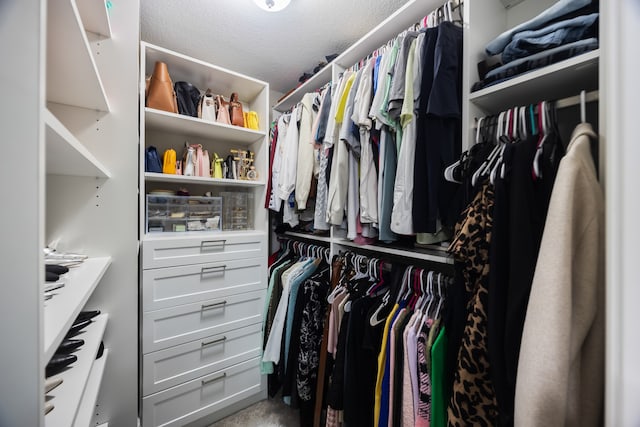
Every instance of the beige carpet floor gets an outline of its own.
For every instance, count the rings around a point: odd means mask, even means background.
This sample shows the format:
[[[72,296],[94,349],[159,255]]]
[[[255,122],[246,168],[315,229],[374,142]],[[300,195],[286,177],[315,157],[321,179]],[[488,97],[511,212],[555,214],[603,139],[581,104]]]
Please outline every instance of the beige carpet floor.
[[[299,411],[291,408],[282,402],[281,397],[264,400],[258,403],[238,412],[211,425],[208,427],[295,427],[299,426]]]

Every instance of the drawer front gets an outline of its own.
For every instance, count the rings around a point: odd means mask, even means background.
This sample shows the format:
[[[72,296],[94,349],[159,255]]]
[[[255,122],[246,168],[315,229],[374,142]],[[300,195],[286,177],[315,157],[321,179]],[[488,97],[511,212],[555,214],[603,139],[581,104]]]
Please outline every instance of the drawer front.
[[[265,258],[250,258],[239,260],[148,270],[143,271],[143,311],[149,311],[216,298],[220,298],[235,294],[263,289],[266,289],[266,280],[268,276]]]
[[[143,241],[143,268],[147,269],[168,267],[222,261],[245,258],[262,257],[266,259],[266,244],[267,238],[265,233],[256,233],[236,235],[223,233],[204,237],[196,236],[192,237],[166,238],[147,240]]]
[[[143,356],[143,394],[146,396],[214,372],[227,368],[232,365],[261,355],[261,345],[262,341],[261,324],[257,323],[243,328],[237,329],[218,335],[209,336],[203,339],[147,354]]]
[[[240,401],[260,392],[263,386],[259,366],[259,358],[255,358],[248,361],[240,363],[197,379],[152,395],[142,399],[143,426],[183,426],[232,404]]]
[[[262,313],[264,309],[264,300],[265,292],[260,290],[217,299],[206,300],[199,303],[188,304],[161,310],[152,311],[143,313],[143,353],[148,353],[214,335],[221,334],[234,329],[262,322]]]

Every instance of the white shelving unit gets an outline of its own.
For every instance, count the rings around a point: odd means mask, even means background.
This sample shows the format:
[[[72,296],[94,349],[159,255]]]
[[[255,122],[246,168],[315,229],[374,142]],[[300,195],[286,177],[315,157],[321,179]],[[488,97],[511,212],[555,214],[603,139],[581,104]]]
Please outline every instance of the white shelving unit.
[[[109,353],[109,349],[105,349],[101,358],[94,361],[87,383],[85,387],[85,391],[73,424],[74,427],[80,427],[89,426],[94,415],[97,400]]]
[[[137,195],[131,185],[137,179],[137,58],[139,26],[139,0],[120,3],[115,11],[109,11],[104,0],[43,0],[28,2],[10,0],[3,7],[3,24],[0,30],[3,40],[11,40],[11,49],[4,51],[7,61],[2,80],[3,92],[12,99],[12,107],[2,115],[3,136],[8,142],[6,152],[14,161],[8,163],[2,173],[4,202],[20,209],[10,209],[13,219],[1,214],[7,230],[2,239],[10,245],[3,255],[7,297],[2,301],[2,323],[9,326],[0,333],[5,348],[1,353],[3,386],[0,390],[0,426],[72,426],[82,402],[92,402],[100,407],[85,424],[111,422],[115,425],[134,425],[137,415],[137,368],[136,363],[137,323],[137,242],[136,235]],[[106,335],[107,314],[101,315],[79,335],[86,343],[75,353],[79,359],[60,375],[65,381],[44,399],[45,368],[80,311],[95,309],[112,314]],[[43,291],[45,280],[43,247],[57,241],[57,252],[79,252],[90,258],[61,277],[66,286],[52,292],[55,296],[45,301]],[[104,334],[107,346],[116,350],[109,365],[94,364],[95,356]],[[54,405],[53,411],[44,416],[45,403]],[[12,188],[19,176],[20,188]]]
[[[140,92],[140,170],[144,171],[144,153],[147,146],[155,146],[160,155],[172,147],[180,160],[185,142],[203,145],[212,161],[215,153],[224,160],[234,148],[254,152],[254,165],[258,173],[258,180],[221,179],[146,172],[140,173],[140,225],[142,245],[141,274],[141,370],[160,378],[171,377],[170,381],[155,382],[141,378],[140,413],[144,427],[157,425],[157,414],[162,413],[167,423],[177,425],[189,421],[213,422],[229,411],[239,409],[266,397],[266,381],[259,373],[255,351],[259,346],[259,328],[267,277],[267,214],[262,205],[266,192],[265,174],[268,169],[268,149],[269,85],[263,82],[181,54],[143,42],[141,46],[141,91],[145,88],[144,77],[152,72],[156,61],[165,62],[173,82],[187,81],[204,93],[207,89],[228,99],[232,92],[237,92],[244,110],[257,111],[260,127],[257,131],[145,107],[145,92]],[[210,191],[214,197],[224,192],[246,193],[253,205],[248,212],[253,218],[253,229],[228,231],[224,229],[226,198],[222,200],[222,231],[146,232],[146,195],[155,189],[186,189],[192,197]],[[214,396],[204,390],[207,378],[224,366],[224,389]],[[191,358],[174,348],[179,345],[199,352]],[[154,303],[161,282],[165,298],[159,308]],[[239,366],[247,366],[246,375],[234,377]],[[185,386],[192,391],[187,394],[181,392]],[[217,352],[206,352],[215,345]],[[186,359],[190,363],[188,370],[184,365]]]
[[[56,295],[44,303],[44,352],[46,361],[51,358],[78,314],[100,282],[104,274],[111,263],[111,258],[107,257],[88,259],[80,266],[71,268],[69,272],[62,276],[61,280],[65,283],[64,287],[54,291]]]
[[[98,349],[102,340],[108,319],[108,314],[101,314],[92,321],[76,338],[80,338],[85,341],[84,345],[74,353],[77,357],[77,361],[66,370],[55,376],[63,379],[62,383],[48,395],[54,397],[51,401],[55,406],[54,410],[45,416],[45,427],[66,427],[74,425],[74,421],[83,401],[87,384],[90,380],[91,375]],[[99,388],[99,384],[93,384],[92,396],[97,392],[95,388]]]

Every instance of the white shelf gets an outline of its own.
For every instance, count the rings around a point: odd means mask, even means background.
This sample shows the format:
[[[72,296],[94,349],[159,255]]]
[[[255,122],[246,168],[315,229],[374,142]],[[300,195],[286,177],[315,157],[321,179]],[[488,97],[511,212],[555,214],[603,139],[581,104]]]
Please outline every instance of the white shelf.
[[[85,389],[73,426],[76,427],[85,427],[90,425],[94,412],[105,368],[109,350],[105,349],[101,358],[96,360],[93,364]]]
[[[173,51],[144,42],[141,44],[145,51],[145,71],[147,75],[151,75],[156,61],[161,61],[167,63],[168,69],[173,82],[182,81],[190,82],[203,92],[209,87],[214,94],[223,95],[228,100],[232,92],[238,93],[240,102],[254,99],[264,91],[268,89],[268,84],[256,79]],[[264,116],[259,119],[265,120]]]
[[[265,186],[265,182],[261,181],[243,180],[215,178],[192,176],[188,176],[169,174],[146,172],[144,176],[147,182],[158,182],[182,184],[201,184],[217,186],[255,187]]]
[[[295,104],[299,102],[306,93],[317,90],[327,83],[331,81],[332,77],[332,66],[330,62],[317,73],[297,87],[285,96],[274,105],[273,109],[280,112],[284,112],[291,109]]]
[[[408,250],[376,245],[359,245],[349,240],[343,239],[335,239],[335,244],[339,245],[346,246],[379,253],[386,254],[417,260],[421,260],[446,264],[453,264],[454,260],[443,251],[418,248]]]
[[[110,173],[105,166],[100,163],[97,159],[49,110],[45,109],[43,114],[46,130],[45,136],[46,152],[46,173],[49,174],[98,177],[103,178],[110,178]]]
[[[82,24],[75,0],[62,0],[47,8],[48,15],[47,30],[47,64],[46,101],[103,111],[109,111],[109,106],[105,91],[94,59],[92,55],[88,39]]]
[[[145,121],[147,130],[158,130],[169,133],[184,136],[221,140],[225,142],[232,142],[246,146],[262,140],[266,136],[264,132],[245,128],[237,126],[205,121],[199,118],[167,112],[146,107],[145,110]]]
[[[75,319],[84,306],[109,266],[111,262],[111,257],[89,258],[79,266],[70,268],[70,271],[60,278],[66,283],[64,287],[52,292],[56,295],[44,303],[44,361],[48,362],[63,339]]]
[[[253,230],[237,231],[233,231],[198,231],[176,232],[168,232],[148,233],[144,235],[143,240],[148,241],[177,240],[181,240],[187,238],[228,238],[248,236],[256,236],[259,238],[266,238],[268,234],[260,230]]]
[[[312,241],[316,241],[320,242],[331,243],[332,239],[328,236],[320,236],[318,235],[287,231],[283,234],[286,236],[290,236],[291,237],[304,239]]]
[[[468,100],[489,113],[496,113],[512,106],[529,104],[545,100],[554,100],[578,94],[582,90],[593,90],[598,88],[598,71],[600,51],[595,50],[518,76],[498,84],[471,93]]]
[[[77,5],[85,30],[111,39],[111,29],[109,11],[105,0],[77,0]]]
[[[94,364],[96,355],[105,330],[108,319],[108,314],[101,314],[76,337],[85,340],[84,345],[74,353],[78,359],[68,369],[53,377],[62,377],[63,383],[47,395],[55,397],[50,401],[54,406],[54,410],[45,416],[45,427],[67,427],[72,426],[79,409],[88,380]]]

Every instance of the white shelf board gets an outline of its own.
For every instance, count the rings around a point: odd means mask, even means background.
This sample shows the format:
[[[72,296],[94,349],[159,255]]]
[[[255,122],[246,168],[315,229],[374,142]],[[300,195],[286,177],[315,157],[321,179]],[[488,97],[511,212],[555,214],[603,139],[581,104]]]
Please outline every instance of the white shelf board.
[[[245,102],[255,99],[263,90],[268,89],[267,83],[245,75],[178,53],[143,41],[140,46],[144,49],[145,67],[145,73],[151,76],[156,61],[166,62],[172,82],[183,81],[190,82],[203,92],[209,87],[214,94],[224,95],[227,101],[233,91],[238,93],[239,100]]]
[[[334,239],[334,243],[338,245],[347,246],[364,250],[371,251],[383,254],[388,254],[411,259],[428,261],[446,264],[453,264],[454,262],[453,258],[443,251],[418,248],[410,250],[406,249],[393,248],[385,246],[373,245],[359,245],[347,239]]]
[[[317,90],[327,83],[331,81],[332,77],[332,68],[331,64],[328,64],[310,78],[286,95],[274,105],[273,109],[280,112],[284,112],[289,110],[297,103],[301,101],[304,94]]]
[[[78,411],[73,426],[76,427],[84,427],[89,426],[93,417],[105,367],[108,356],[109,350],[105,349],[101,358],[96,360],[93,364]]]
[[[306,240],[322,242],[329,243],[331,242],[331,237],[327,236],[322,236],[311,234],[288,231],[284,233],[285,237],[287,236],[295,238],[306,239]]]
[[[350,67],[395,37],[404,30],[417,23],[425,16],[442,5],[444,1],[438,0],[410,0],[401,7],[395,12],[352,45],[334,60],[335,63],[345,68]]]
[[[600,51],[595,50],[518,76],[498,84],[471,93],[468,100],[489,113],[495,113],[514,106],[534,103],[545,100],[551,101],[578,94],[583,90],[593,90],[598,88],[598,70]]]
[[[111,257],[88,258],[79,266],[70,268],[70,271],[60,278],[65,282],[65,286],[53,292],[55,295],[49,300],[44,302],[44,360],[48,362],[63,339],[75,319],[84,306],[109,266],[111,262]]]
[[[105,166],[101,164],[98,160],[49,110],[44,109],[44,120],[46,128],[45,138],[46,144],[46,173],[50,174],[80,176],[87,176],[105,178],[110,178],[110,173]]]
[[[236,126],[207,121],[194,117],[167,112],[146,107],[145,110],[145,122],[147,130],[159,130],[165,132],[182,136],[200,137],[201,138],[221,140],[241,144],[246,146],[262,140],[267,135],[263,132]]]
[[[264,181],[241,180],[231,179],[213,178],[193,176],[188,176],[169,174],[146,172],[144,176],[147,182],[158,182],[182,184],[201,184],[217,186],[255,187],[265,186]]]
[[[93,319],[93,322],[84,329],[83,333],[79,333],[76,337],[85,341],[84,345],[74,353],[78,358],[76,362],[70,365],[68,369],[53,377],[59,377],[63,379],[62,384],[47,394],[54,397],[51,401],[54,405],[54,410],[45,416],[45,427],[67,427],[72,426],[79,409],[87,383],[89,379],[98,349],[103,337],[108,319],[108,314],[102,314]]]
[[[88,39],[82,24],[75,0],[60,0],[47,9],[48,16],[47,29],[47,80],[46,84],[47,90],[46,101],[103,111],[109,111],[109,106],[105,91],[94,59],[92,55]]]
[[[77,0],[77,5],[85,30],[103,36],[107,38],[111,38],[111,29],[109,13],[106,0]]]

